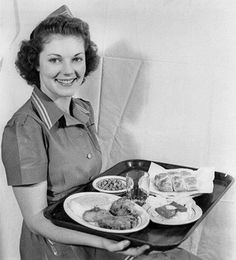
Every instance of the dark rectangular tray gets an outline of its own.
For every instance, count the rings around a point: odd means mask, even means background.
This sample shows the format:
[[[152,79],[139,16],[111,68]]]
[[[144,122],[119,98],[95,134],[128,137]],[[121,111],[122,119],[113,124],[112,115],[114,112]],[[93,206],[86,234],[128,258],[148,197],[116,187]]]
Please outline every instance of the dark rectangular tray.
[[[51,220],[56,225],[67,228],[93,234],[119,241],[125,239],[131,240],[131,246],[139,246],[145,244],[149,244],[152,250],[168,250],[176,247],[189,237],[196,228],[202,221],[234,182],[234,179],[229,175],[219,172],[215,172],[214,185],[213,192],[210,194],[204,194],[194,198],[198,206],[200,206],[203,212],[203,214],[200,219],[193,223],[182,225],[173,226],[161,225],[150,222],[146,228],[138,232],[127,234],[117,234],[98,231],[81,225],[71,219],[65,212],[63,208],[63,203],[65,198],[46,208],[44,212],[45,217]],[[107,175],[125,175],[126,172],[132,169],[140,169],[146,171],[148,171],[151,161],[134,159],[136,160],[127,160],[119,163],[102,173],[100,176]],[[154,162],[167,169],[182,168],[188,168],[195,169],[195,168],[158,162]],[[85,186],[79,188],[75,191],[73,193],[79,192],[94,191],[92,187],[92,181]]]

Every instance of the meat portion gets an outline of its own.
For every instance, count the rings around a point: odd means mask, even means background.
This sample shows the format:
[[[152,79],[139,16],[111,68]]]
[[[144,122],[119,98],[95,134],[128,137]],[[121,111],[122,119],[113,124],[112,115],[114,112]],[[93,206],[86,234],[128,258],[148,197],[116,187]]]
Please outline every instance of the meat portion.
[[[137,211],[135,209],[135,203],[130,200],[124,197],[121,197],[121,198],[113,202],[110,208],[110,212],[114,215],[119,216],[131,215],[136,216],[138,215]]]
[[[138,218],[132,215],[129,215],[125,216],[108,216],[103,218],[98,221],[98,225],[101,227],[111,229],[117,230],[121,230],[130,229],[134,227],[138,224]]]
[[[103,218],[112,216],[112,214],[108,211],[104,209],[102,209],[98,207],[95,207],[91,209],[84,212],[82,217],[83,217],[84,220],[88,222],[96,222]]]
[[[109,210],[103,209],[99,207],[95,206],[95,207],[89,210],[86,210],[83,214],[83,219],[88,222],[93,222],[97,223],[98,226],[104,228],[118,230],[124,230],[133,228],[138,225],[139,218],[138,217],[138,213],[135,209],[135,203],[134,203],[128,199],[123,197],[113,202]]]

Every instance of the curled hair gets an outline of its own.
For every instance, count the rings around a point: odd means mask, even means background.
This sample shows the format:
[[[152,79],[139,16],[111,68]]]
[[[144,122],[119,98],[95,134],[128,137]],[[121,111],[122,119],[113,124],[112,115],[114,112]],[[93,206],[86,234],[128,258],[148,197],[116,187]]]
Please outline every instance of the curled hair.
[[[87,23],[78,18],[72,18],[67,16],[61,15],[49,17],[42,21],[33,31],[30,36],[30,40],[22,41],[17,57],[15,64],[19,73],[20,73],[21,77],[25,79],[29,85],[40,87],[39,71],[38,73],[37,68],[39,65],[39,55],[43,49],[44,44],[45,44],[51,35],[56,35],[58,34],[66,36],[73,36],[82,37],[84,41],[85,53],[85,60],[86,68],[85,77],[89,75],[93,71],[97,69],[99,62],[99,57],[97,53],[97,47],[95,43],[91,41],[90,36],[89,27]]]

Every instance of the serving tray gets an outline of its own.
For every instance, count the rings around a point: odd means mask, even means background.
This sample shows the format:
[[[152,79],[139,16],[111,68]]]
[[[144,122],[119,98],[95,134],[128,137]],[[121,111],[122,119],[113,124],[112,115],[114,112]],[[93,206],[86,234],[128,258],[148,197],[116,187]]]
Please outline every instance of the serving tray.
[[[202,209],[203,213],[201,217],[196,222],[183,225],[169,226],[157,224],[150,221],[149,225],[144,229],[134,233],[126,234],[120,234],[101,232],[81,225],[71,219],[65,212],[63,206],[64,198],[54,204],[47,207],[44,212],[45,217],[49,219],[53,223],[58,226],[93,234],[115,240],[119,241],[122,240],[127,239],[131,241],[131,246],[139,246],[147,243],[150,247],[150,250],[168,250],[178,246],[191,235],[196,228],[209,213],[234,182],[233,177],[220,172],[215,172],[214,185],[213,192],[210,194],[203,194],[194,198],[197,205]],[[148,171],[150,165],[153,161],[135,159],[133,160],[128,160],[120,162],[98,176],[113,175],[117,175],[124,176],[126,172],[132,169],[138,169]],[[159,162],[154,162],[167,169],[183,168],[196,169],[194,168],[180,165],[176,165]],[[72,193],[78,192],[95,191],[92,185],[92,181],[87,184],[86,186],[80,187]]]

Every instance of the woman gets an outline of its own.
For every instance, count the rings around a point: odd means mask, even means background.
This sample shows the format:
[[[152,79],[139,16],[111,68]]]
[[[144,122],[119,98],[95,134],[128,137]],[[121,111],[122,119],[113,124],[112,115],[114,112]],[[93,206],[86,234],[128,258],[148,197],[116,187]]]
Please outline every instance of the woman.
[[[21,260],[66,259],[123,259],[127,256],[139,256],[143,259],[147,256],[141,256],[148,248],[147,244],[137,248],[128,248],[130,242],[125,240],[120,242],[113,241],[105,238],[56,226],[44,217],[43,211],[48,205],[57,201],[77,189],[79,185],[83,185],[99,174],[101,169],[101,154],[99,145],[96,138],[93,114],[93,109],[88,101],[72,98],[87,76],[96,69],[99,61],[96,45],[90,39],[89,28],[87,24],[78,18],[74,18],[69,15],[57,15],[55,13],[41,22],[33,31],[28,41],[23,41],[16,61],[16,65],[20,74],[28,83],[34,87],[31,97],[13,116],[7,124],[4,130],[2,142],[2,157],[7,176],[8,184],[13,186],[14,193],[21,210],[24,219],[22,229],[20,244]],[[153,260],[158,254],[153,254],[147,257]],[[159,259],[165,256],[161,254]]]

